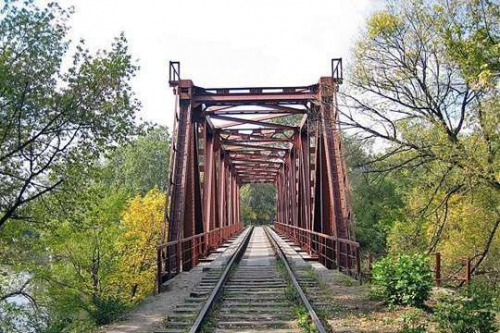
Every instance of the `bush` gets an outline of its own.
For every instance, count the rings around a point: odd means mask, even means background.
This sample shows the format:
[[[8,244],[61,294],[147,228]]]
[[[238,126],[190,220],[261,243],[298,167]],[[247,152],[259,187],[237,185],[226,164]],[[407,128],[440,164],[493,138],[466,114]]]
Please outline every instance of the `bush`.
[[[435,308],[434,319],[438,325],[439,332],[462,333],[488,333],[497,332],[495,321],[495,314],[493,308],[493,296],[487,289],[477,286],[469,286],[466,290],[456,295],[448,295],[440,298]]]
[[[93,309],[89,310],[90,315],[98,325],[103,325],[108,324],[114,321],[121,319],[124,313],[127,309],[127,305],[119,299],[110,297],[106,298],[94,297],[92,302],[94,306]]]
[[[424,302],[428,299],[433,283],[432,274],[427,257],[422,255],[399,255],[396,257],[387,257],[380,260],[374,265],[372,272],[373,283],[375,287],[381,288],[382,297],[388,304],[399,305],[423,306]]]
[[[400,333],[427,333],[427,326],[424,321],[425,317],[424,312],[421,310],[414,309],[407,313],[403,314],[402,318],[403,322],[403,327]]]

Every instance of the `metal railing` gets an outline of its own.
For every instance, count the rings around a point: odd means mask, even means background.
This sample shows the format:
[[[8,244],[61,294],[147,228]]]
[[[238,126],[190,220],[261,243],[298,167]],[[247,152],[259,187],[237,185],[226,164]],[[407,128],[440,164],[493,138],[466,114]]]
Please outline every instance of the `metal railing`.
[[[453,257],[447,256],[443,258],[442,254],[439,252],[430,254],[430,266],[434,275],[433,278],[436,287],[459,287],[470,282],[472,278],[472,270],[474,259],[469,257]],[[369,281],[371,278],[372,265],[380,258],[389,255],[388,253],[383,253],[375,254],[370,252],[366,252],[361,254],[362,269],[361,274],[363,281]]]
[[[437,287],[446,286],[451,287],[455,287],[462,286],[465,282],[466,284],[470,283],[472,274],[471,270],[472,264],[472,258],[457,258],[447,257],[447,265],[443,268],[442,261],[442,254],[438,252],[434,254],[434,270],[435,284]]]
[[[274,227],[276,231],[283,234],[298,245],[312,257],[316,259],[328,268],[335,268],[344,273],[357,279],[361,278],[361,270],[359,250],[360,248],[359,243],[351,240],[343,239],[298,227],[277,222],[275,222]]]
[[[212,251],[216,249],[232,236],[242,230],[242,224],[238,223],[213,230],[186,238],[161,244],[157,248],[157,289],[160,293],[162,289],[162,284],[178,274],[182,271],[188,270],[198,264],[200,260],[208,256]]]

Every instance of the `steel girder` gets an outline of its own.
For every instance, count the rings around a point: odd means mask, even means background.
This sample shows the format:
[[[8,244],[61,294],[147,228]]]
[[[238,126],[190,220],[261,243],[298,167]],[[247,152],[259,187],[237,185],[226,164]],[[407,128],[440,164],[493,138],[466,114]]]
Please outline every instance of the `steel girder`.
[[[322,77],[318,84],[298,87],[248,88],[204,88],[196,86],[189,80],[176,79],[174,87],[178,98],[179,113],[175,115],[177,121],[173,148],[175,152],[171,167],[171,180],[167,209],[168,238],[163,241],[172,242],[240,223],[239,189],[242,185],[253,183],[273,183],[277,189],[277,205],[276,220],[281,223],[347,240],[354,240],[353,225],[347,172],[344,158],[342,137],[338,126],[336,96],[339,80],[331,77]],[[219,245],[221,240],[209,238],[200,248],[184,250],[182,262],[173,260],[170,264],[186,270],[191,268],[200,256],[204,256],[213,248]],[[304,115],[299,124],[291,124],[282,119],[296,115]]]

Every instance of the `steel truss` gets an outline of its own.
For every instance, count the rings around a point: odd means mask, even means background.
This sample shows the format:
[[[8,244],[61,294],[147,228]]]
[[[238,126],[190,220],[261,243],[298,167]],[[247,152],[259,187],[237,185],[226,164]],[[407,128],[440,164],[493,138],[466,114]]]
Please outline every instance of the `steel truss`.
[[[192,81],[179,78],[180,67],[177,62],[171,63],[170,82],[176,96],[176,105],[169,188],[167,199],[166,221],[163,231],[164,243],[158,247],[158,285],[183,270],[189,270],[211,251],[241,229],[240,216],[239,192],[241,185],[253,183],[271,183],[277,187],[277,204],[276,229],[295,239],[294,230],[301,230],[302,238],[298,243],[312,255],[327,259],[321,261],[329,268],[344,268],[349,272],[359,271],[358,256],[359,244],[355,242],[347,171],[344,158],[342,137],[339,129],[336,93],[342,81],[341,60],[335,58],[332,62],[332,77],[322,77],[316,85],[292,87],[205,88],[194,85]],[[314,240],[317,233],[335,239],[335,248]]]

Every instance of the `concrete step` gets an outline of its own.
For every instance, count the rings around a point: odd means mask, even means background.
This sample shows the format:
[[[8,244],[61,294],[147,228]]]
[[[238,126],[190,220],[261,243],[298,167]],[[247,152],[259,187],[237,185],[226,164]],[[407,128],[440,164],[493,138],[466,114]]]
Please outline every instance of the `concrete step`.
[[[296,327],[295,323],[292,321],[263,320],[262,320],[258,321],[219,321],[217,325],[217,329],[239,328],[248,329],[258,329],[259,331],[264,328],[269,328],[273,329],[272,332],[275,332],[275,329],[285,328],[292,329]],[[238,330],[238,332],[242,332],[242,330]]]
[[[279,306],[267,307],[263,307],[259,305],[257,306],[248,306],[248,304],[245,306],[237,306],[225,304],[219,310],[220,313],[258,313],[262,312],[269,313],[279,313],[283,314],[291,311],[290,307],[285,306],[277,307]]]
[[[262,309],[266,308],[285,307],[289,307],[291,303],[287,302],[279,302],[275,301],[271,302],[259,301],[239,301],[225,300],[224,302],[224,306],[227,306],[233,308],[257,306]]]
[[[270,330],[265,329],[264,330],[261,328],[257,330],[251,329],[237,328],[239,329],[217,329],[216,328],[215,333],[260,333],[264,332],[283,333],[297,333],[301,331],[297,329],[280,328],[282,329],[271,328]]]
[[[234,320],[249,321],[253,322],[256,321],[271,321],[269,320],[278,321],[293,320],[295,315],[291,312],[287,313],[278,313],[264,312],[266,313],[258,312],[254,312],[246,314],[244,313],[232,313],[222,312],[217,314],[217,319],[220,321]]]

